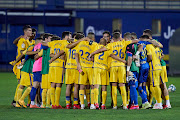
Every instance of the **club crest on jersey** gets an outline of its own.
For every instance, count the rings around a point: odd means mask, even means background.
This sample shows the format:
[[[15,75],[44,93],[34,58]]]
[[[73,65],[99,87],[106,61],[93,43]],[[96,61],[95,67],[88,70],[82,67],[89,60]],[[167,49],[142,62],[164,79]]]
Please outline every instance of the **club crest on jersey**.
[[[23,48],[25,48],[25,44],[23,42],[21,46]]]

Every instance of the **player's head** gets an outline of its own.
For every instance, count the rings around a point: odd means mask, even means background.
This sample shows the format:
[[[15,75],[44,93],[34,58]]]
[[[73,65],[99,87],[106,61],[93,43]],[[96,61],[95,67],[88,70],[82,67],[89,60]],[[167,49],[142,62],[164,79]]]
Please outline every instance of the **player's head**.
[[[62,38],[63,40],[67,40],[72,38],[72,33],[69,31],[64,31],[62,34]]]
[[[41,42],[43,40],[41,39],[43,38],[39,37],[35,39],[35,44],[37,44]]]
[[[152,38],[152,31],[149,29],[147,29],[143,31],[143,35],[148,35],[151,40]]]
[[[95,34],[93,32],[89,32],[87,36],[88,38],[94,41],[95,41]]]
[[[48,42],[50,42],[53,36],[53,35],[49,33],[45,33],[43,36],[43,41]]]
[[[84,35],[80,33],[77,33],[75,39],[79,40],[85,37],[84,36]]]
[[[132,32],[131,35],[132,40],[137,39],[137,34],[134,32]]]
[[[130,32],[126,32],[123,37],[124,37],[125,40],[128,41],[126,40],[131,40],[131,33]]]
[[[82,32],[76,32],[82,34],[85,38],[85,34]]]
[[[142,41],[145,40],[150,39],[148,35],[143,35],[138,39]]]
[[[122,40],[122,34],[120,30],[118,29],[116,29],[112,32],[115,33],[119,33],[120,35],[120,40]]]
[[[114,32],[113,35],[113,41],[119,41],[120,39],[120,33],[118,32]]]
[[[36,34],[37,30],[34,28],[32,28],[32,34],[30,38],[31,39],[35,39]]]
[[[104,31],[103,34],[103,38],[106,39],[107,42],[111,42],[110,41],[111,36],[109,31]]]
[[[62,39],[58,36],[56,35],[53,35],[51,39],[51,41],[58,40]]]
[[[40,36],[43,40],[43,36],[47,33],[44,33],[40,34]]]
[[[25,25],[23,28],[24,34],[28,37],[30,37],[32,34],[32,29],[30,25]]]
[[[75,39],[77,32],[75,32],[72,34],[72,38],[74,38]]]
[[[106,46],[107,44],[107,40],[103,38],[101,38],[99,44]]]

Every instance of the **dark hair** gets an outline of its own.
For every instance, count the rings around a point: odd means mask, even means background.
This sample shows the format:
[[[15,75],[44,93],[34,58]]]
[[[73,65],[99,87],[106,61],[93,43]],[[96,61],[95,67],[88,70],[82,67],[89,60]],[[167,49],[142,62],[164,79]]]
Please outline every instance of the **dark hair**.
[[[85,36],[84,32],[76,32],[82,34],[84,36],[85,38]]]
[[[131,35],[133,38],[133,39],[137,39],[137,34],[134,32],[132,32]]]
[[[147,33],[149,36],[150,38],[152,35],[152,31],[149,29],[147,29],[143,31],[143,33]]]
[[[123,37],[126,38],[130,38],[131,40],[131,33],[130,32],[126,32]]]
[[[109,34],[110,37],[110,32],[109,31],[105,31],[104,30],[103,35],[105,34]]]
[[[144,39],[149,39],[149,36],[147,35],[143,35],[139,38]]]
[[[41,39],[43,38],[40,37],[36,38],[36,40],[43,40]]]
[[[53,36],[53,34],[48,33],[44,33],[43,38],[44,41],[46,37],[47,39],[49,36]]]
[[[77,33],[78,32],[74,32],[72,36],[73,39],[76,35]]]
[[[116,39],[120,38],[120,33],[118,32],[114,32],[113,34],[113,38]]]
[[[43,36],[47,33],[44,33],[40,34],[40,36],[43,40]]]
[[[96,35],[92,32],[89,32],[88,35]]]
[[[77,39],[78,40],[83,38],[85,36],[83,34],[77,33],[75,39]]]
[[[61,40],[61,37],[57,36],[58,35],[53,35],[51,39],[51,41],[56,40]]]
[[[38,31],[34,28],[32,28],[32,32],[35,32]]]
[[[121,31],[119,29],[115,29],[113,32],[113,33],[118,32],[121,34]]]
[[[69,36],[69,34],[73,34],[69,31],[64,31],[62,34],[62,39],[66,37],[67,36]]]
[[[30,25],[26,25],[23,27],[23,31],[29,29],[27,28],[31,28],[31,26]]]

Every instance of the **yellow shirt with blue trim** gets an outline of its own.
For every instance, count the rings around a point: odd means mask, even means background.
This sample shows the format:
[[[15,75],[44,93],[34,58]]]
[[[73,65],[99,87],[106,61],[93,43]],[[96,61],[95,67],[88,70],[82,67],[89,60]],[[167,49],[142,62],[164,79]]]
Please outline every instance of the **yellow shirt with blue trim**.
[[[48,42],[48,47],[52,48],[50,50],[50,54],[56,54],[62,50],[66,45],[67,47],[68,41],[66,40],[53,40],[55,41]],[[52,62],[49,66],[53,66],[64,67],[65,63],[65,61],[59,58],[56,59],[56,60]]]
[[[29,46],[28,41],[26,39],[22,38],[20,38],[19,42],[18,40],[17,48],[17,52],[16,59],[21,55],[21,51],[22,51],[26,50]]]
[[[105,51],[100,53],[99,53],[94,56],[94,63],[93,67],[96,68],[98,68],[108,70],[108,59],[110,55],[110,51]],[[98,45],[96,48],[96,50],[101,48],[105,46],[101,45]]]
[[[149,64],[150,68],[150,70],[161,70],[162,69],[160,61],[161,55],[160,48],[158,47],[153,46],[155,45],[149,44],[147,46],[146,44],[147,55],[152,55],[152,60]]]
[[[106,47],[111,54],[114,54],[124,60],[125,60],[126,56],[126,49],[127,45],[131,44],[132,42],[132,40],[128,41],[122,40],[123,41],[112,42],[114,43],[109,43]],[[122,62],[116,60],[112,58],[111,63],[112,64],[109,66],[113,67],[124,66],[126,65]]]
[[[91,68],[93,67],[93,62],[92,61],[88,61],[88,59],[89,55],[97,49],[98,45],[98,43],[94,42],[93,42],[90,46],[88,41],[87,41],[84,41],[80,42],[77,46],[76,53],[78,53],[79,54],[80,64],[82,67]]]

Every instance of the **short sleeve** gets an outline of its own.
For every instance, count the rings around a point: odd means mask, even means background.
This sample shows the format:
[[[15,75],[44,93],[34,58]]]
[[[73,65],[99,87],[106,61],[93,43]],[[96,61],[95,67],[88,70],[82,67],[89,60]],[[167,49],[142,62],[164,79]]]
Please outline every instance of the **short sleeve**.
[[[43,54],[43,49],[41,49],[41,51],[37,54],[41,57]]]
[[[50,47],[52,46],[52,42],[49,42],[47,43],[49,48]]]
[[[146,45],[147,55],[152,55],[151,49],[151,45]]]
[[[125,41],[126,46],[132,43],[132,40],[128,41]]]
[[[26,48],[26,46],[23,39],[21,38],[18,42],[18,48],[21,52],[21,50],[25,50]]]
[[[110,43],[106,45],[106,49],[108,50],[112,50],[111,49],[112,44]]]

